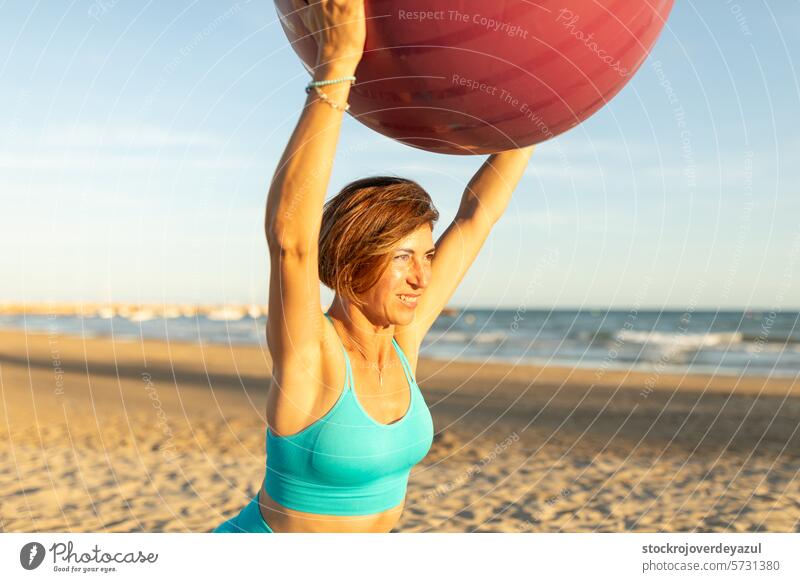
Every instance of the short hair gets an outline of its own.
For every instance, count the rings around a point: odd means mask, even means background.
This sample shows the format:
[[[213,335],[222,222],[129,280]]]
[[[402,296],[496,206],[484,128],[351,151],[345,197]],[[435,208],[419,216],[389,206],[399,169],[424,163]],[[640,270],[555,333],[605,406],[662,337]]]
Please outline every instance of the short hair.
[[[319,277],[323,284],[361,307],[364,303],[357,296],[375,285],[389,264],[393,247],[401,240],[424,224],[428,224],[432,229],[439,216],[429,194],[415,181],[392,176],[375,176],[357,180],[348,184],[324,204],[319,240]]]

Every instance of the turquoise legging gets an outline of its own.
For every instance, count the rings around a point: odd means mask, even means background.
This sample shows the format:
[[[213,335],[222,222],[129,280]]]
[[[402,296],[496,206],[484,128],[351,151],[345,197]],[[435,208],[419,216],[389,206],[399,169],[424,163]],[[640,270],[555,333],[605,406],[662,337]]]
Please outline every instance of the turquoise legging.
[[[223,523],[213,530],[212,533],[274,533],[261,515],[258,502],[258,492],[245,507],[241,510],[239,514]]]

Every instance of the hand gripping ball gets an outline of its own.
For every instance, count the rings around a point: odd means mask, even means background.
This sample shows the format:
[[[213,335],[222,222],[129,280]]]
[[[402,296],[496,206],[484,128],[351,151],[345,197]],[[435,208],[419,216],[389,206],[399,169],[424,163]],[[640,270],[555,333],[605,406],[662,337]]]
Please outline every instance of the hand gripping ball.
[[[657,39],[674,2],[667,0],[366,0],[367,34],[364,56],[356,72],[357,80],[350,93],[350,113],[363,124],[388,137],[427,151],[454,154],[484,154],[522,147],[547,140],[577,125],[607,103],[637,71]],[[315,64],[317,47],[289,0],[275,0],[280,21],[295,51],[309,69]]]

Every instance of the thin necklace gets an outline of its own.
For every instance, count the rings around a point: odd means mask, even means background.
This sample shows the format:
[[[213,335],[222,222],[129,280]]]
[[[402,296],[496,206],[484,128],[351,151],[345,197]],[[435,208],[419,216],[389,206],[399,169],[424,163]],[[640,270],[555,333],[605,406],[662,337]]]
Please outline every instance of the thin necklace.
[[[374,368],[377,370],[379,378],[379,383],[382,388],[383,386],[383,380],[382,373],[386,366],[380,368],[377,362],[373,363],[369,361],[367,357],[358,345],[354,342],[355,346],[364,359],[368,363],[369,367]]]
[[[370,362],[366,355],[358,344],[357,342],[351,340],[352,345],[354,345],[364,359],[368,363],[369,367],[376,369],[378,373],[380,386],[383,387],[383,379],[382,375],[383,371],[386,367],[386,364],[382,369],[377,362],[374,363]]]

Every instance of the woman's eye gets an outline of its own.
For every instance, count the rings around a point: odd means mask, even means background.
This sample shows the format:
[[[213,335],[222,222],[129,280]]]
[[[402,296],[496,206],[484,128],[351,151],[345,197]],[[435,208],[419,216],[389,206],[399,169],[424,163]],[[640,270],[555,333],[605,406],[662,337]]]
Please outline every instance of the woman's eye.
[[[434,258],[434,254],[429,254],[431,255],[427,255],[427,257],[426,257],[429,262],[433,262],[432,261]]]
[[[409,255],[405,254],[403,255],[399,255],[395,257],[396,260],[399,259],[404,261],[408,259],[409,259]]]

